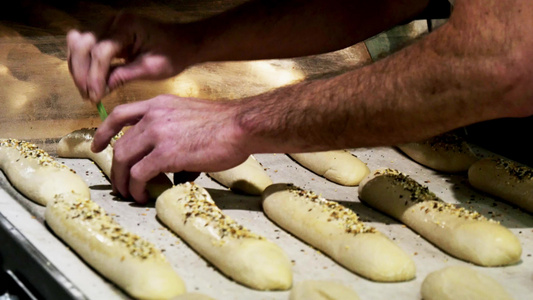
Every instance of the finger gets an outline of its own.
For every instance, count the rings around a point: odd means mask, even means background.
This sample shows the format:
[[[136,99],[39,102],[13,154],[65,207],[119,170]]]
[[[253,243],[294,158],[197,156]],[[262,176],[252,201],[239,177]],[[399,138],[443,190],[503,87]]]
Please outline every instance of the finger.
[[[134,127],[125,134],[115,145],[114,149],[113,162],[111,172],[111,180],[114,190],[126,198],[129,198],[131,194],[129,192],[131,168],[135,165],[154,149],[151,143],[142,133],[137,132],[136,128]]]
[[[131,63],[114,68],[110,73],[108,81],[108,86],[112,89],[131,81],[138,80],[148,79],[150,80],[167,78],[173,75],[169,70],[169,66],[164,57],[160,56],[141,56],[131,62]]]
[[[136,124],[144,115],[148,108],[149,103],[145,100],[144,101],[126,104],[115,107],[106,119],[99,127],[95,133],[92,144],[91,149],[94,153],[103,151],[107,146],[112,138],[125,126]]]
[[[67,34],[68,62],[69,70],[72,76],[73,80],[81,95],[86,100],[89,96],[86,83],[91,61],[90,51],[96,42],[96,37],[91,33],[81,33],[76,30],[72,30]]]
[[[157,154],[155,150],[150,153],[133,166],[131,169],[129,185],[129,192],[136,202],[143,204],[149,200],[149,196],[146,190],[146,186],[148,181],[155,177],[159,174],[164,171],[162,166],[160,162],[162,161],[160,155]]]
[[[91,59],[90,69],[88,70],[87,87],[89,98],[93,101],[99,101],[105,94],[106,88],[106,84],[109,73],[111,61],[121,52],[122,47],[122,43],[116,40],[104,40],[99,42],[92,48],[90,53]]]

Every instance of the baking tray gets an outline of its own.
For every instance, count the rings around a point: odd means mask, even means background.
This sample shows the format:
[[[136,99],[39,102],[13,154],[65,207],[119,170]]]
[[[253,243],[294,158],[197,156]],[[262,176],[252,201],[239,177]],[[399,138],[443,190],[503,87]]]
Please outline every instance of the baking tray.
[[[275,182],[289,182],[313,191],[329,199],[338,201],[352,209],[363,219],[392,239],[414,259],[417,268],[416,279],[401,283],[380,283],[367,280],[347,270],[326,256],[275,225],[262,213],[260,197],[234,194],[203,174],[195,181],[208,189],[218,206],[227,214],[253,231],[264,236],[284,249],[293,263],[294,283],[306,280],[328,280],[341,283],[354,289],[362,299],[420,299],[420,285],[428,273],[452,265],[467,265],[498,280],[515,299],[528,299],[533,293],[533,217],[519,209],[476,191],[468,185],[466,174],[451,175],[434,171],[415,163],[394,148],[388,147],[354,149],[350,151],[367,164],[371,170],[385,167],[398,169],[425,184],[446,202],[455,203],[477,211],[500,222],[518,236],[523,246],[522,260],[518,264],[506,267],[488,268],[475,266],[449,256],[405,226],[359,202],[357,187],[346,187],[331,182],[307,170],[283,154],[269,154],[255,155]],[[202,293],[217,299],[288,299],[289,291],[257,291],[241,285],[227,278],[157,220],[154,205],[139,206],[112,196],[110,184],[94,163],[85,159],[58,159],[72,168],[87,181],[91,189],[92,198],[125,227],[154,243],[163,250],[175,269],[185,281],[188,291]],[[44,208],[19,195],[0,172],[0,201],[9,203],[0,206],[1,212],[15,224],[19,224],[19,229],[51,263],[61,272],[89,299],[129,299],[125,294],[101,277],[48,231],[44,222]],[[20,205],[20,212],[4,213],[6,206],[11,210]],[[481,155],[491,155],[481,149],[476,150]]]

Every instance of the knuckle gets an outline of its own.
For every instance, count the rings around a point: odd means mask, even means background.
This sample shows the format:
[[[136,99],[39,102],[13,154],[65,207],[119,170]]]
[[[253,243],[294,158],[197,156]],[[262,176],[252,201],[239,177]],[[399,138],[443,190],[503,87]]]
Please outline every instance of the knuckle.
[[[142,170],[141,172],[141,167],[139,167],[139,164],[135,164],[130,170],[130,177],[132,181],[136,182],[143,181]]]
[[[124,105],[118,105],[120,106],[116,106],[109,114],[109,118],[110,117],[113,119],[122,119],[126,112],[126,107],[122,106]]]
[[[150,126],[150,127],[146,129],[146,135],[156,141],[160,141],[164,140],[164,134],[160,127],[158,126]]]
[[[101,63],[103,59],[103,56],[105,56],[107,51],[106,43],[98,43],[93,47],[91,48],[90,53],[92,61],[93,62]]]
[[[123,145],[119,139],[115,144],[113,151],[113,159],[114,163],[118,163],[116,164],[122,165],[127,162],[127,157],[126,152],[122,150],[124,148],[120,146]]]

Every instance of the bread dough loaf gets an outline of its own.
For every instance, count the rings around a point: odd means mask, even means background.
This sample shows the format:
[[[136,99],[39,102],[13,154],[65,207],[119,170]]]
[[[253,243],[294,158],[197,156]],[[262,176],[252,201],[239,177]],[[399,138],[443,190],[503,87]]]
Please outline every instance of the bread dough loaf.
[[[368,175],[370,171],[366,164],[346,150],[336,150],[330,151],[308,153],[289,154],[289,156],[306,168],[321,176],[323,176],[330,181],[347,186],[356,186]]]
[[[59,157],[74,158],[85,158],[90,159],[95,162],[105,175],[110,179],[113,157],[113,149],[111,145],[109,145],[101,152],[97,153],[91,152],[91,146],[96,129],[97,128],[84,128],[68,134],[60,140],[57,146],[57,153]],[[151,199],[155,199],[164,191],[172,187],[172,182],[165,174],[161,173],[159,175],[149,181],[146,188]],[[117,138],[122,135],[117,135]]]
[[[472,151],[466,141],[457,135],[452,133],[448,133],[434,137],[424,141],[404,144],[396,146],[413,160],[423,165],[438,171],[453,173],[458,172],[465,172],[478,159]]]
[[[215,299],[206,295],[198,293],[187,293],[180,295],[171,299],[172,300],[215,300]]]
[[[253,156],[249,156],[245,162],[233,168],[219,172],[212,172],[208,173],[209,176],[221,184],[234,191],[246,194],[255,195],[261,195],[261,194],[265,188],[273,183],[271,179],[266,172],[263,167]]]
[[[33,144],[15,139],[0,139],[0,169],[3,170],[9,180],[14,187],[29,199],[39,204],[44,205],[53,200],[56,194],[76,192],[84,197],[90,198],[90,191],[83,179],[72,170],[66,166],[56,161],[47,153]]]
[[[163,193],[156,201],[156,209],[158,218],[184,240],[201,255],[215,266],[222,272],[236,281],[252,288],[260,290],[285,290],[291,287],[292,281],[291,263],[284,251],[275,244],[258,235],[253,233],[227,216],[218,208],[205,189],[191,182],[177,185]]]
[[[423,300],[455,300],[459,299],[480,300],[512,300],[512,298],[508,293],[495,279],[480,273],[469,267],[465,266],[451,266],[431,273],[425,278],[422,284],[421,292]]]
[[[132,296],[139,299],[168,299],[185,292],[184,284],[163,255],[155,246],[138,236],[125,230],[109,216],[95,202],[71,193],[59,195],[56,199],[48,203],[45,213],[45,220],[51,229],[90,265],[100,273],[123,289]]]
[[[362,182],[359,188],[359,196],[361,200],[378,210],[399,220],[441,249],[458,258],[483,266],[499,266],[513,264],[520,260],[522,250],[519,240],[511,231],[494,221],[487,219],[477,212],[459,208],[452,204],[445,203],[426,187],[421,185],[408,176],[396,170],[388,169],[376,170]]]
[[[289,184],[274,184],[267,188],[263,195],[263,209],[267,216],[282,228],[288,231],[328,255],[340,264],[352,271],[371,280],[389,282],[411,280],[415,275],[415,265],[413,261],[403,250],[374,228],[363,223],[353,211],[337,203],[318,196],[312,192],[306,191]]]
[[[477,162],[471,166],[468,172],[468,178],[471,185],[475,188],[501,198],[518,206],[533,214],[533,169],[529,167],[519,165],[511,161],[500,158],[485,158]]]
[[[330,281],[326,281],[308,280],[309,281],[304,281],[297,284],[292,288],[290,293],[289,300],[358,300],[360,299],[355,291],[339,283],[334,282]]]

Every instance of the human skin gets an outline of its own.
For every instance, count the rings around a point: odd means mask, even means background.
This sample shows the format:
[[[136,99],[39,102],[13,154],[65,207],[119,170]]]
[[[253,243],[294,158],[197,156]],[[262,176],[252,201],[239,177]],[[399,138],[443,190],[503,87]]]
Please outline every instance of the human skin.
[[[134,125],[116,144],[111,180],[115,189],[123,195],[142,203],[146,201],[145,182],[160,172],[197,171],[219,171],[238,165],[251,153],[290,153],[370,146],[390,145],[423,139],[466,125],[495,118],[528,116],[532,114],[533,40],[527,33],[533,22],[533,5],[527,1],[495,0],[458,0],[448,22],[422,39],[386,58],[364,67],[330,78],[301,83],[237,101],[209,101],[163,95],[150,100],[117,106],[96,132],[92,151],[101,151],[123,126]],[[255,19],[243,13],[225,15],[205,21],[212,26],[229,16],[236,17],[214,32],[203,33],[200,24],[194,31],[199,41],[191,43],[198,54],[196,58],[186,58],[187,63],[196,63],[199,56],[208,61],[287,57],[329,51],[349,45],[374,33],[362,24],[346,25],[351,17],[339,18],[336,14],[357,14],[357,9],[334,9],[321,20],[334,31],[331,40],[326,30],[322,35],[316,27],[306,35],[308,28],[300,24],[307,18],[319,15],[329,2],[313,1],[317,6],[302,15],[302,19],[282,18],[272,26],[289,31],[287,37],[300,39],[302,47],[291,49],[291,39],[275,44],[274,29],[259,35],[252,26],[253,19],[265,26],[264,18]],[[173,65],[170,71],[163,68],[158,74],[147,59],[140,64],[151,71],[136,70],[135,76],[115,75],[111,71],[107,85],[113,87],[118,83],[140,78],[161,78],[180,71],[181,65],[170,59],[160,65]],[[76,71],[76,61],[71,59],[74,81],[94,101],[98,99],[88,86],[79,85],[83,77],[99,79],[98,72],[109,73],[105,66],[121,50],[108,53],[96,73],[91,65],[86,73]],[[427,3],[423,1],[410,1],[419,5],[408,5],[406,0],[402,7],[417,7],[397,16],[396,23],[420,12]],[[72,45],[80,45],[75,38],[84,34],[73,33],[69,35],[70,56],[80,55]],[[165,60],[167,56],[148,51],[144,57]],[[240,39],[247,40],[248,35],[259,37],[255,43],[239,43]],[[366,9],[360,13],[362,22],[371,20]],[[382,6],[395,5],[384,1]],[[386,8],[380,12],[391,13]],[[273,17],[267,13],[263,17]],[[342,38],[351,35],[355,38]]]

